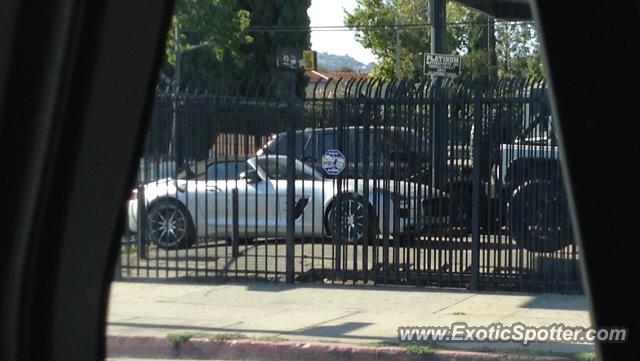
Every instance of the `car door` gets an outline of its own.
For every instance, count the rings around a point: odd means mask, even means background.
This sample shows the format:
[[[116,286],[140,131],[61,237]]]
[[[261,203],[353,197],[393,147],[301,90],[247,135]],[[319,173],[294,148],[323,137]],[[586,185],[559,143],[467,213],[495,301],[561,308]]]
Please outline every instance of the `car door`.
[[[287,183],[286,177],[287,171],[286,157],[282,156],[272,155],[267,157],[257,158],[256,163],[262,178],[260,192],[257,196],[257,218],[263,220],[267,236],[272,237],[284,237],[286,233],[286,205]]]
[[[248,208],[243,201],[246,197],[245,193],[251,190],[246,181],[239,179],[239,175],[247,169],[247,162],[237,161],[221,161],[208,164],[207,168],[205,180],[199,181],[198,192],[206,194],[199,202],[199,207],[204,214],[204,219],[206,219],[207,227],[206,232],[199,231],[200,235],[213,239],[221,239],[231,237],[233,229],[233,189],[238,188],[238,220],[247,220],[247,214],[246,213]],[[243,225],[242,230],[244,231],[246,227]]]
[[[238,179],[240,172],[236,165],[228,162],[215,164],[215,168],[211,168],[209,176],[214,179],[206,182],[207,199],[206,204],[206,215],[208,226],[208,238],[219,239],[231,238],[233,234],[234,208],[238,214],[238,229],[240,238],[271,237],[283,236],[282,229],[287,227],[282,226],[286,220],[282,215],[281,208],[285,205],[279,202],[278,194],[286,194],[286,182],[280,185],[277,178],[270,182],[264,176],[247,179]],[[256,171],[254,167],[243,161],[242,166],[247,172]],[[272,176],[277,177],[276,170],[283,172],[285,168],[275,166]],[[238,198],[236,207],[234,207],[234,189],[237,189]]]
[[[311,168],[307,168],[307,172],[303,171],[303,164],[297,160],[295,164],[296,169],[295,178],[294,204],[290,205],[293,209],[296,235],[310,234],[315,232],[322,234],[321,222],[316,221],[321,218],[323,213],[323,204],[321,200],[316,206],[314,194],[318,193],[322,194],[323,182],[309,172]],[[283,156],[272,156],[257,160],[267,176],[267,184],[274,197],[270,198],[275,204],[270,207],[269,211],[273,213],[267,215],[275,235],[282,236],[286,235],[287,217],[287,191],[288,187],[287,178],[288,171],[287,164],[287,158]]]

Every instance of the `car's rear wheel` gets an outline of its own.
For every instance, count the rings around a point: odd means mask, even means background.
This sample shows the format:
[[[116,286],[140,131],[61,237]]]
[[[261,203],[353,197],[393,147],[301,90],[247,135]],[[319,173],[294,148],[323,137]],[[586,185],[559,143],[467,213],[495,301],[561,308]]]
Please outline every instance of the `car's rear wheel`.
[[[176,200],[172,199],[163,199],[153,204],[148,211],[148,227],[149,239],[159,247],[165,249],[185,249],[191,246],[195,243],[195,228],[191,217],[186,207]]]
[[[566,196],[560,183],[543,180],[533,180],[526,182],[514,190],[509,206],[510,220],[510,233],[513,239],[525,249],[534,252],[550,252],[560,250],[571,243],[571,238],[568,231],[569,219]]]
[[[371,206],[362,196],[353,194],[345,194],[336,198],[332,204],[328,212],[327,221],[329,222],[328,229],[331,236],[349,243],[363,243],[365,239],[371,240],[375,233],[376,226],[374,213]]]

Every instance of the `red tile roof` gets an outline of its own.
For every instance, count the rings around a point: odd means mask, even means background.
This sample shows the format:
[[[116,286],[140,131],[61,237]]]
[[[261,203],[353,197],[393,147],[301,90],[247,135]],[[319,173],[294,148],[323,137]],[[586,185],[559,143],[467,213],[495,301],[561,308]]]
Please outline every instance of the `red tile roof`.
[[[364,72],[341,72],[317,71],[311,70],[305,72],[305,76],[306,76],[312,81],[335,79],[343,78],[344,79],[364,79],[368,78],[368,74]]]

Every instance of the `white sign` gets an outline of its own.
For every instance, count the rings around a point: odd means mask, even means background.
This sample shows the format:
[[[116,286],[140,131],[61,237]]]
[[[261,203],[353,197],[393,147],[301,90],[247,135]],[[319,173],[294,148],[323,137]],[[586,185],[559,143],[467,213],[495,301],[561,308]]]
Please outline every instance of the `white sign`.
[[[341,173],[345,167],[345,156],[341,151],[334,149],[331,150],[327,150],[322,157],[322,167],[327,174],[333,176],[337,175]]]
[[[299,57],[296,52],[290,49],[283,49],[278,52],[277,56],[276,61],[277,66],[284,69],[294,69],[292,70],[298,69],[300,65],[300,61]]]
[[[424,75],[444,76],[455,77],[460,75],[461,64],[460,57],[461,56],[448,54],[424,54]]]

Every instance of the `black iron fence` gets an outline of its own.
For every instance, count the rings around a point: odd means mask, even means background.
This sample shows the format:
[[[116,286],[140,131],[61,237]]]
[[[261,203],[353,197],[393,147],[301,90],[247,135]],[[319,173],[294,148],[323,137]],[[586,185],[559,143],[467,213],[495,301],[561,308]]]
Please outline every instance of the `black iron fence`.
[[[253,278],[300,282],[392,284],[563,292],[580,292],[578,252],[570,224],[545,83],[537,80],[503,79],[488,84],[466,79],[433,81],[403,80],[391,81],[337,79],[308,84],[305,99],[270,99],[258,85],[240,84],[232,90],[159,90],[140,168],[138,185],[127,206],[128,232],[120,261],[122,277],[195,278]]]

